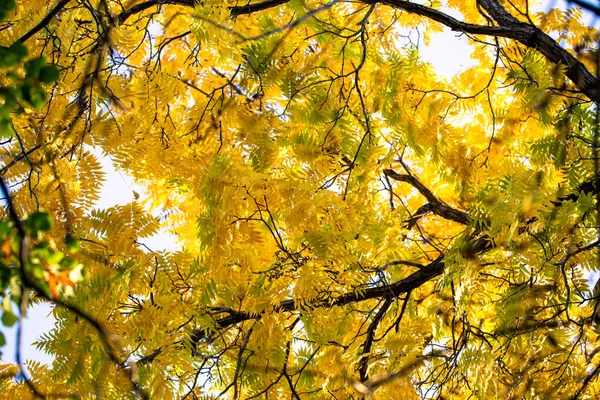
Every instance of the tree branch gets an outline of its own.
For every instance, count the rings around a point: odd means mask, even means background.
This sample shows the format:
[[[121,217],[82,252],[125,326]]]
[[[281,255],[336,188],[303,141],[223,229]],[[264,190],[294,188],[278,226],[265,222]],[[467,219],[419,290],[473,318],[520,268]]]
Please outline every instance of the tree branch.
[[[190,7],[194,7],[197,1],[193,0],[148,0],[148,1],[136,4],[127,10],[118,15],[115,20],[117,25],[120,25],[133,15],[153,7],[163,5],[177,5]],[[249,4],[242,6],[232,6],[228,7],[231,19],[241,15],[247,15],[288,3],[291,0],[267,0],[262,2]]]
[[[385,301],[371,322],[367,330],[366,335],[367,336],[363,345],[362,355],[358,365],[360,381],[363,382],[368,379],[368,363],[376,331],[379,325],[392,303],[392,297],[386,297]]]
[[[135,14],[142,12],[148,9],[156,6],[167,5],[178,5],[183,6],[194,7],[195,1],[193,0],[149,0],[145,2],[139,3],[124,11],[119,14],[115,17],[114,22],[117,26],[123,23],[130,17]]]
[[[582,8],[592,12],[597,15],[600,15],[600,7],[594,6],[584,1],[580,0],[568,0],[569,3],[573,3],[581,7]]]
[[[444,202],[440,200],[424,185],[415,177],[413,175],[403,174],[399,174],[393,170],[389,169],[384,169],[384,175],[395,180],[408,183],[415,188],[426,198],[429,203],[427,210],[446,219],[455,221],[466,226],[469,222],[469,215],[463,211],[457,210],[451,207]],[[417,215],[422,214],[424,210],[422,206],[417,213]]]
[[[240,15],[247,15],[264,10],[288,3],[291,0],[268,0],[257,3],[248,4],[244,6],[235,6],[229,7],[230,15],[232,19]]]
[[[55,7],[50,10],[49,14],[45,17],[36,25],[26,33],[22,36],[16,41],[23,43],[34,35],[48,25],[48,23],[72,0],[60,0]]]
[[[28,156],[42,147],[40,144],[33,146],[30,150],[21,152],[21,153],[16,156],[8,163],[1,168],[0,169],[0,176],[4,176],[8,169],[23,159],[28,157]]]
[[[111,361],[118,366],[123,365],[125,361],[120,360],[120,355],[123,351],[115,336],[104,327],[104,325],[78,306],[59,298],[55,298],[47,293],[47,292],[35,279],[27,269],[27,259],[29,256],[29,239],[27,235],[21,219],[18,215],[7,186],[3,178],[0,175],[0,191],[3,195],[10,218],[15,226],[20,241],[18,254],[19,264],[19,271],[24,289],[33,289],[38,297],[62,307],[70,311],[87,322],[97,331],[102,342]],[[144,388],[138,385],[135,369],[135,363],[131,363],[128,369],[124,372],[132,386],[134,393],[143,399],[149,399],[149,396]],[[26,379],[26,383],[37,397],[46,398],[29,379]],[[22,303],[20,316],[22,317],[25,311],[23,305],[26,301]],[[27,295],[27,291],[23,290],[23,300]],[[19,361],[21,370],[25,370],[23,366]]]
[[[600,365],[596,365],[593,370],[590,371],[584,380],[581,386],[575,394],[575,395],[571,397],[571,400],[575,400],[579,398],[583,393],[586,389],[590,382],[597,376],[600,371]]]
[[[414,14],[428,18],[438,22],[450,28],[451,30],[466,33],[505,37],[511,34],[511,30],[501,26],[491,26],[472,24],[457,20],[449,15],[431,8],[404,0],[383,0],[381,1],[367,0],[362,1],[369,4],[379,3]]]
[[[365,0],[365,4],[380,3],[437,21],[455,31],[473,34],[479,34],[514,39],[528,47],[536,50],[546,57],[552,63],[566,65],[566,75],[580,91],[593,101],[600,102],[600,80],[589,71],[584,65],[553,39],[537,27],[518,20],[513,16],[496,0],[477,0],[478,3],[499,26],[487,26],[465,23],[439,11],[403,0],[385,0],[381,1]]]
[[[388,285],[373,287],[360,292],[353,292],[342,295],[332,300],[314,300],[303,303],[297,302],[292,299],[283,301],[272,309],[276,312],[289,312],[298,310],[303,308],[301,304],[306,304],[311,308],[332,308],[338,306],[343,306],[358,302],[385,297],[394,298],[413,290],[419,287],[433,278],[441,275],[444,269],[443,256],[440,257],[406,278],[392,284]],[[228,316],[216,320],[216,329],[224,329],[248,320],[260,317],[260,315],[243,312],[231,312]],[[194,331],[191,337],[191,341],[194,345],[204,338],[208,336],[208,332],[204,329],[199,329]]]
[[[596,102],[600,102],[600,80],[586,68],[584,64],[577,60],[573,55],[563,48],[553,39],[538,28],[529,24],[517,20],[496,0],[478,0],[478,4],[490,14],[490,15],[499,25],[507,28],[514,32],[514,34],[506,37],[515,39],[526,46],[535,49],[543,55],[550,61],[556,64],[562,64],[566,66],[566,75],[587,97]]]

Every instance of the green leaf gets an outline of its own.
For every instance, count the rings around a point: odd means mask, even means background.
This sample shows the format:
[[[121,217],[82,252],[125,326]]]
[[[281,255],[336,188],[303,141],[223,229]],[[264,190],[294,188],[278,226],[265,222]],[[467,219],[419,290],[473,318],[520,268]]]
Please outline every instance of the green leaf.
[[[4,335],[3,332],[0,331],[0,347],[4,346],[6,344],[6,340]]]
[[[42,68],[46,66],[46,62],[44,57],[39,57],[26,62],[24,65],[28,79],[38,79],[40,75]]]
[[[1,221],[0,222],[0,239],[2,239],[8,236],[10,232],[11,228],[11,224],[7,221],[3,220]]]
[[[31,272],[34,277],[38,279],[43,280],[44,278],[44,269],[41,264],[33,264],[31,267]],[[47,286],[44,282],[43,285],[43,286]]]
[[[64,258],[64,253],[60,251],[54,250],[52,250],[48,252],[46,259],[46,261],[50,264],[59,264]]]
[[[11,66],[18,65],[24,57],[26,57],[28,53],[28,49],[21,42],[16,42],[9,47],[0,47],[0,68],[5,68]]]
[[[39,75],[39,80],[44,83],[51,83],[58,80],[59,76],[59,72],[57,67],[53,65],[49,65],[51,66],[46,66],[41,69]]]
[[[5,311],[2,316],[2,322],[4,326],[10,327],[14,325],[19,319],[16,315],[9,311]]]
[[[26,223],[33,233],[44,232],[49,231],[52,226],[52,222],[51,218],[49,214],[45,212],[35,212],[28,217]]]
[[[16,4],[15,0],[0,0],[0,12],[4,12],[13,10],[16,6]]]
[[[29,53],[28,49],[23,43],[19,42],[15,42],[8,48],[9,52],[10,52],[20,59],[19,60],[19,61],[26,57]]]
[[[69,233],[67,234],[66,234],[64,239],[65,245],[67,249],[70,253],[74,253],[80,250],[80,243],[78,239],[73,236],[73,235]]]
[[[21,96],[21,90],[17,88],[13,87],[0,87],[0,97],[4,98],[4,103],[1,108],[3,113],[7,113],[11,112],[17,103],[18,98]]]
[[[0,263],[0,291],[5,292],[5,291],[9,286],[12,275],[14,271],[14,269],[10,268],[6,265],[4,263]]]
[[[13,136],[14,132],[12,125],[12,120],[7,116],[0,116],[0,139],[5,139],[9,138]]]
[[[23,88],[23,98],[28,102],[35,108],[41,108],[45,104],[46,98],[45,90],[41,86],[37,85],[24,85]]]
[[[78,266],[79,264],[76,260],[68,258],[65,258],[60,261],[60,265],[63,270],[71,270]]]

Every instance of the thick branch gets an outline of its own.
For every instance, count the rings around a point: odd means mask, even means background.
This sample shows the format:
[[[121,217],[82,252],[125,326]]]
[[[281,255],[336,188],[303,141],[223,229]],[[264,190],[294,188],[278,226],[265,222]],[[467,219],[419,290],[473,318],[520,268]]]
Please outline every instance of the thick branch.
[[[593,101],[600,102],[600,81],[584,65],[565,49],[560,46],[557,42],[538,28],[529,24],[518,20],[504,9],[497,0],[478,0],[478,4],[490,15],[499,26],[485,26],[465,23],[439,11],[403,0],[384,0],[380,3],[434,20],[446,26],[455,31],[473,34],[482,34],[497,37],[502,37],[516,40],[528,47],[538,51],[553,63],[566,65],[566,76],[578,87],[580,91]],[[377,3],[376,1],[366,0],[368,4]]]
[[[348,293],[330,301],[316,300],[308,303],[309,308],[320,307],[331,308],[337,306],[343,306],[354,303],[372,299],[387,297],[391,298],[398,297],[402,294],[413,290],[419,287],[433,278],[442,274],[444,268],[443,257],[439,257],[428,265],[404,279],[392,284],[370,288],[360,292],[356,292]],[[225,329],[236,324],[259,317],[259,315],[250,314],[245,312],[231,312],[228,316],[216,320],[216,329]],[[288,312],[303,309],[302,304],[290,299],[281,302],[278,306],[274,307],[274,312]],[[192,343],[194,344],[206,337],[208,333],[204,329],[199,329],[193,332],[191,339]]]
[[[587,97],[596,102],[600,101],[600,80],[587,69],[583,63],[576,59],[573,55],[563,48],[553,39],[538,28],[527,23],[519,21],[515,18],[496,0],[478,0],[478,4],[489,13],[492,18],[501,26],[513,31],[513,35],[507,37],[515,39],[528,47],[535,49],[545,56],[551,62],[557,64],[562,64],[566,66],[566,75]]]
[[[584,1],[580,0],[567,0],[570,2],[568,3],[573,3],[582,8],[592,12],[597,15],[600,15],[600,7],[594,6]]]
[[[426,211],[430,211],[446,219],[455,221],[464,225],[467,225],[469,221],[469,217],[467,213],[453,208],[437,198],[432,192],[415,177],[413,175],[403,174],[399,174],[393,170],[389,169],[386,169],[382,172],[388,177],[398,181],[408,183],[418,190],[427,200],[429,204]],[[422,212],[424,211],[422,206],[419,210]]]
[[[141,12],[153,7],[163,5],[178,5],[190,7],[194,7],[197,1],[193,0],[148,0],[148,1],[137,4],[118,15],[115,20],[117,25],[120,25],[133,15]],[[230,13],[230,17],[234,18],[240,15],[247,15],[288,3],[291,0],[268,0],[257,3],[254,3],[241,6],[233,6],[227,7]]]
[[[376,3],[387,5],[393,8],[399,9],[431,19],[440,23],[448,27],[454,31],[476,34],[504,37],[509,37],[511,30],[501,26],[489,26],[466,23],[458,20],[449,15],[434,9],[422,5],[409,2],[405,0],[384,0],[380,1],[366,0],[364,2],[369,4]]]
[[[246,14],[246,15],[257,12],[288,3],[291,0],[268,0],[257,3],[248,4],[244,6],[235,6],[229,7],[231,17],[234,18],[240,15]]]
[[[560,206],[563,202],[568,201],[576,201],[579,197],[580,193],[597,195],[600,194],[600,175],[594,176],[580,184],[577,188],[575,192],[558,198],[556,201],[552,201],[553,206]]]
[[[194,7],[194,0],[148,0],[148,1],[136,4],[130,8],[123,12],[118,15],[115,19],[115,23],[117,26],[123,23],[130,17],[135,14],[142,12],[148,9],[156,6],[167,5],[179,5],[183,6]]]

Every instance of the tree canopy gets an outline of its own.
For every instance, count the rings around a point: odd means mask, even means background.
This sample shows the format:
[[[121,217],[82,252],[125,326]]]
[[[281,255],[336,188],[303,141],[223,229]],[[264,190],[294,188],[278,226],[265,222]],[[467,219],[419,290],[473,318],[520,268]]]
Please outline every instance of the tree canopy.
[[[56,325],[35,343],[55,358],[51,366],[32,360],[0,365],[0,388],[10,398],[230,398],[234,399],[483,398],[596,398],[600,397],[599,288],[589,277],[600,270],[598,140],[600,90],[598,33],[577,7],[552,9],[526,0],[454,0],[421,2],[400,0],[200,0],[0,0],[0,184],[6,205],[0,225],[0,281],[3,325],[17,325],[31,302],[51,302]],[[445,28],[465,37],[473,48],[474,66],[450,78],[440,77],[418,52]],[[132,203],[99,210],[94,206],[105,181],[100,155],[146,188]],[[162,230],[177,235],[179,251],[156,251],[143,241]],[[600,13],[596,7],[576,1],[591,13]]]

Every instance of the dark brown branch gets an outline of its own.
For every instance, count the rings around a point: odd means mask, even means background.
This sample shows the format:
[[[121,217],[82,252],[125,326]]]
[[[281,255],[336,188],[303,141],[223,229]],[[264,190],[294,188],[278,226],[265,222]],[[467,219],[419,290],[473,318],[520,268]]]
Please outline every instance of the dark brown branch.
[[[1,168],[0,169],[0,176],[4,176],[8,169],[23,159],[28,157],[31,154],[37,150],[41,148],[41,145],[36,145],[26,152],[21,153],[15,157],[7,164]]]
[[[579,193],[594,194],[596,195],[600,193],[600,176],[596,176],[588,179],[578,186],[575,192],[565,196],[559,197],[556,201],[552,201],[553,206],[560,206],[563,202],[568,201],[576,201],[579,197]]]
[[[152,362],[157,356],[161,354],[163,348],[159,348],[155,350],[150,354],[146,356],[141,357],[136,363],[139,365],[144,365]]]
[[[512,15],[496,0],[478,0],[478,5],[485,10],[498,25],[492,26],[467,23],[456,19],[447,14],[431,8],[404,0],[362,0],[366,4],[382,4],[436,21],[457,32],[507,38],[515,40],[530,48],[535,49],[553,63],[566,65],[566,76],[578,87],[581,92],[594,101],[600,101],[600,81],[577,59],[548,35],[538,28],[528,23],[519,21]],[[155,6],[168,4],[194,7],[195,0],[150,0],[134,6],[117,16],[116,21],[118,25],[134,14]],[[230,16],[234,18],[240,15],[246,15],[282,5],[289,2],[289,0],[267,0],[257,3],[253,3],[243,6],[229,6]]]
[[[71,0],[60,0],[55,7],[51,9],[49,13],[36,25],[16,41],[23,43],[26,41],[38,32],[47,26],[50,22]]]
[[[600,7],[594,6],[584,1],[580,0],[568,0],[569,3],[573,3],[582,8],[592,12],[597,15],[600,15]]]
[[[466,23],[458,20],[449,15],[434,9],[418,4],[409,2],[405,0],[385,0],[379,1],[367,0],[362,2],[370,4],[377,3],[387,5],[393,8],[399,9],[437,21],[455,31],[473,34],[479,34],[493,36],[508,37],[511,33],[510,29],[500,26],[489,26]]]
[[[431,203],[427,203],[417,209],[417,210],[412,216],[405,221],[407,229],[412,229],[422,217],[426,215],[427,213],[432,212]]]
[[[424,267],[423,265],[418,263],[409,261],[401,260],[395,260],[385,264],[379,268],[378,269],[379,271],[383,271],[387,269],[388,267],[398,265],[404,265],[414,267],[419,269]]]
[[[247,15],[264,10],[288,3],[291,0],[268,0],[257,3],[254,3],[243,6],[235,6],[229,7],[231,17],[234,18],[240,15]]]
[[[310,308],[321,307],[331,308],[337,306],[343,306],[354,303],[372,299],[376,299],[386,297],[398,297],[402,294],[414,290],[435,277],[441,275],[444,269],[443,257],[440,257],[409,276],[393,284],[369,288],[359,293],[355,292],[344,294],[330,301],[317,300],[307,303]],[[260,315],[252,314],[244,312],[231,312],[228,316],[216,320],[216,329],[224,329],[247,320],[258,318]],[[278,312],[288,312],[297,310],[302,308],[301,303],[296,302],[292,299],[281,302],[278,306],[274,307],[273,311]],[[190,340],[194,344],[208,336],[209,333],[203,329],[194,330]],[[478,249],[484,244],[480,244],[477,249]]]
[[[178,5],[183,6],[194,7],[195,1],[193,0],[150,0],[145,2],[139,3],[133,6],[125,11],[121,13],[115,18],[114,22],[117,26],[123,23],[130,17],[135,14],[142,12],[148,9],[156,6],[169,5]]]
[[[375,334],[379,325],[392,303],[392,297],[387,297],[384,303],[379,310],[371,322],[367,330],[366,334],[367,336],[363,345],[362,357],[359,362],[358,367],[360,381],[363,382],[368,379],[368,373],[367,375],[369,357],[371,352]]]
[[[553,39],[538,28],[527,23],[519,21],[513,16],[496,0],[478,0],[478,4],[489,13],[492,18],[501,26],[510,30],[511,34],[505,37],[514,39],[528,47],[535,49],[553,63],[566,65],[566,75],[587,97],[596,102],[600,101],[600,80],[586,68],[584,64],[577,60],[573,55],[563,48]]]
[[[581,92],[594,101],[600,101],[600,80],[596,77],[577,59],[548,35],[538,28],[528,23],[519,21],[511,14],[496,0],[478,0],[477,4],[486,11],[489,15],[498,25],[492,26],[467,23],[456,19],[447,14],[431,8],[404,0],[362,0],[366,4],[382,4],[436,21],[458,32],[508,38],[516,40],[528,47],[538,51],[553,63],[566,65],[566,76],[578,87]],[[114,22],[117,26],[121,24],[131,16],[155,6],[168,5],[177,5],[189,7],[194,7],[196,0],[150,0],[136,5],[116,16]],[[261,2],[248,4],[243,6],[232,6],[228,8],[232,18],[242,15],[247,15],[285,4],[290,0],[266,0]],[[24,41],[47,25],[50,21],[70,0],[61,0],[41,22],[19,40]]]
[[[571,400],[575,400],[579,398],[583,393],[591,381],[597,376],[600,371],[600,365],[596,365],[596,367],[588,374],[584,380],[582,385],[579,389],[571,399]]]
[[[466,225],[469,223],[469,218],[468,214],[462,211],[454,209],[439,199],[424,185],[415,177],[413,175],[403,174],[399,174],[393,170],[389,169],[386,169],[382,172],[388,177],[398,181],[408,183],[415,188],[426,198],[429,203],[427,210],[446,219],[451,220]],[[423,211],[422,208],[418,209]]]
[[[182,6],[193,7],[197,1],[193,0],[149,0],[145,2],[137,4],[118,15],[115,20],[116,24],[120,25],[133,15],[141,12],[153,7],[163,5],[178,5]],[[227,7],[230,13],[230,17],[234,18],[241,15],[247,15],[288,3],[291,0],[267,0],[262,2],[249,4],[242,6],[233,6]]]
[[[538,51],[553,63],[566,65],[566,76],[578,87],[580,91],[593,101],[600,102],[600,80],[589,71],[584,65],[565,49],[560,46],[557,42],[538,28],[527,23],[519,21],[513,16],[496,0],[478,0],[477,2],[499,26],[487,26],[465,23],[439,11],[403,0],[384,0],[380,3],[434,20],[446,26],[455,31],[473,34],[479,34],[514,39],[528,47]],[[364,2],[371,4],[376,2],[369,0]]]
[[[400,314],[394,323],[395,331],[397,333],[398,333],[400,325],[401,322],[406,310],[410,297],[411,292],[407,292],[403,301],[403,304],[401,309]]]

